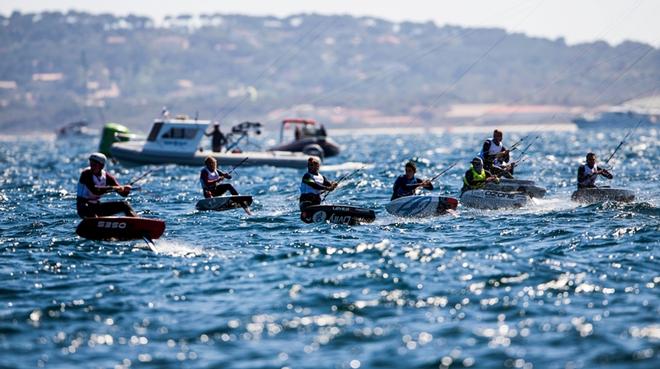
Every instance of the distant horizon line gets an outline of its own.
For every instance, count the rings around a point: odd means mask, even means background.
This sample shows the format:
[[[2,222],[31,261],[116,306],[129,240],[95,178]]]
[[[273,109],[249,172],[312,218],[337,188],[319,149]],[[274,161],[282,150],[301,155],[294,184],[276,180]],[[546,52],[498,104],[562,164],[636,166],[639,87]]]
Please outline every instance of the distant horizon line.
[[[265,14],[261,15],[236,12],[230,12],[224,13],[216,11],[207,13],[192,13],[170,14],[159,16],[149,15],[137,13],[126,13],[98,12],[87,10],[68,9],[67,11],[55,9],[46,9],[39,11],[31,11],[13,10],[9,15],[0,10],[0,17],[10,18],[12,14],[17,13],[24,15],[36,15],[46,13],[57,13],[65,15],[71,13],[85,14],[94,16],[107,15],[111,15],[118,18],[125,18],[131,16],[147,18],[153,22],[157,28],[168,28],[168,26],[162,26],[170,19],[176,19],[183,16],[200,19],[205,16],[207,17],[240,16],[255,18],[271,18],[282,20],[303,16],[344,17],[348,17],[356,19],[373,19],[395,24],[411,23],[412,24],[433,24],[436,28],[453,27],[467,29],[483,29],[502,30],[511,34],[520,34],[530,38],[544,39],[555,42],[561,39],[568,46],[574,46],[578,45],[602,42],[612,47],[616,47],[628,42],[647,45],[655,49],[660,49],[660,45],[657,46],[647,41],[636,39],[624,39],[617,43],[612,42],[602,38],[597,38],[572,42],[567,40],[565,36],[554,37],[542,35],[536,35],[521,31],[511,30],[501,26],[488,26],[464,25],[449,23],[439,23],[434,20],[393,20],[382,16],[368,15],[357,15],[346,13],[338,13],[330,14],[318,12],[306,12],[294,13],[286,15]]]

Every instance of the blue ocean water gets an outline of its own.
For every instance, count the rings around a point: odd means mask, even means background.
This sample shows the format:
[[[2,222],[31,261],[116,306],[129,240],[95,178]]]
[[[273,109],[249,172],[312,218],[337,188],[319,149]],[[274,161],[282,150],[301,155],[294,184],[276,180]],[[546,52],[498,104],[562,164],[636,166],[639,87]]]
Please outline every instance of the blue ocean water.
[[[428,178],[456,159],[462,163],[437,181],[433,193],[457,196],[468,160],[478,151],[483,134],[337,137],[345,152],[326,163],[363,162],[376,164],[349,178],[327,201],[375,208],[377,221],[358,226],[300,223],[296,196],[302,171],[272,168],[239,168],[233,181],[239,192],[256,196],[251,217],[239,209],[226,212],[197,212],[193,206],[200,197],[197,168],[168,166],[153,172],[128,199],[141,215],[167,221],[166,235],[157,241],[155,254],[138,242],[93,242],[76,237],[75,186],[88,154],[96,149],[97,140],[56,141],[24,138],[0,143],[0,368],[501,368],[657,368],[660,364],[660,223],[657,130],[635,132],[614,159],[612,186],[634,189],[638,197],[634,203],[581,205],[570,202],[576,168],[589,150],[605,159],[627,132],[615,130],[599,133],[586,131],[546,133],[530,150],[530,158],[519,167],[519,177],[533,179],[548,189],[548,196],[521,210],[481,211],[459,208],[458,215],[422,220],[402,220],[384,212],[393,181],[410,157],[418,159],[419,175]],[[148,169],[110,165],[108,169],[124,182]],[[351,170],[326,171],[326,176],[337,178]],[[506,132],[509,144],[522,136]]]

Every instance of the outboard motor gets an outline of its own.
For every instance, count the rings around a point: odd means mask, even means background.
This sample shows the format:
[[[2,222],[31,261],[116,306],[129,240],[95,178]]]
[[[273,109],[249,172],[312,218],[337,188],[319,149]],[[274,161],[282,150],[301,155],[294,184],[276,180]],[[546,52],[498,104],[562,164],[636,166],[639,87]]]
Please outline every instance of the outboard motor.
[[[99,151],[109,157],[111,157],[110,149],[113,143],[120,142],[129,141],[131,136],[130,132],[128,128],[120,124],[116,123],[106,123],[103,128],[99,145]]]

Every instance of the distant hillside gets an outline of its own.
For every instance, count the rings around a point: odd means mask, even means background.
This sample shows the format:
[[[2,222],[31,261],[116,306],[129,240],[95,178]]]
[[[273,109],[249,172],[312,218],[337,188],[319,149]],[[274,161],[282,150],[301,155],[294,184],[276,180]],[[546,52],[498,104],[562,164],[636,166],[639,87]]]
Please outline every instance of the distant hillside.
[[[14,14],[0,19],[0,131],[7,132],[26,130],[47,130],[73,120],[116,121],[145,127],[165,104],[174,112],[199,113],[200,117],[233,122],[265,118],[269,112],[306,104],[318,107],[341,107],[347,109],[372,109],[393,116],[414,116],[419,123],[438,122],[444,107],[451,103],[476,103],[590,105],[619,102],[649,93],[660,86],[660,50],[644,44],[628,42],[612,47],[603,42],[567,46],[562,39],[554,41],[507,33],[500,29],[469,29],[458,27],[438,27],[432,23],[394,23],[378,19],[343,16],[300,15],[283,18],[231,15],[185,16],[169,19],[164,26],[155,27],[149,18],[134,16],[122,17],[71,13]]]

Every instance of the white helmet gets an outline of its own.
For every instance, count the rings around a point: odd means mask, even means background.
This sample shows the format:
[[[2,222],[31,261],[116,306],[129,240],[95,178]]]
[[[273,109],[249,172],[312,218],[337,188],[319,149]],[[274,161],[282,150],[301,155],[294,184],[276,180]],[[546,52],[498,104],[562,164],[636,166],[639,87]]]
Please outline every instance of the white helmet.
[[[105,155],[103,153],[97,152],[96,153],[92,153],[89,157],[89,160],[91,160],[101,164],[105,165],[107,159]]]

